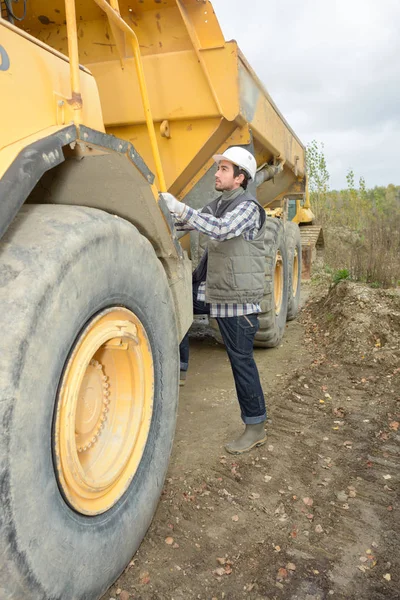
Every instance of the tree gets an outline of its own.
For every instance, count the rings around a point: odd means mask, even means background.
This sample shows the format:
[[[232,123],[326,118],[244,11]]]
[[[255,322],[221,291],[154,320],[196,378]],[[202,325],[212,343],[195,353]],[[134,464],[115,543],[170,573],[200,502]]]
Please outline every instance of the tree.
[[[359,193],[356,188],[354,171],[351,168],[346,175],[346,179],[348,188],[347,199],[347,215],[348,223],[352,228],[356,229],[361,225],[360,212]]]
[[[327,196],[329,189],[329,182],[330,176],[327,167],[324,151],[324,145],[313,139],[306,149],[306,166],[308,179],[308,183],[313,210],[315,212],[317,219],[322,219],[327,200]]]

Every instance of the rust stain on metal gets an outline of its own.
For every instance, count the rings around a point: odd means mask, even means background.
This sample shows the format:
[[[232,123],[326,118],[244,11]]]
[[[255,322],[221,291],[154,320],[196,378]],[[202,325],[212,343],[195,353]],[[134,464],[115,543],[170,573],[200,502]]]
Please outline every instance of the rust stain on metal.
[[[67,103],[75,108],[81,108],[83,104],[82,96],[80,93],[72,92],[72,95],[70,99],[67,99]]]
[[[155,15],[157,22],[156,20],[157,28],[160,34],[162,33],[162,31],[160,21],[161,17],[160,13],[158,13]]]
[[[115,44],[110,43],[94,42],[92,43],[95,45],[106,46],[111,48],[115,47]]]
[[[55,22],[51,20],[46,16],[44,15],[40,15],[39,17],[38,15],[38,20],[44,25],[54,24]]]
[[[138,26],[137,19],[140,18],[140,15],[133,10],[129,10],[128,16],[131,23],[133,23],[136,27]]]

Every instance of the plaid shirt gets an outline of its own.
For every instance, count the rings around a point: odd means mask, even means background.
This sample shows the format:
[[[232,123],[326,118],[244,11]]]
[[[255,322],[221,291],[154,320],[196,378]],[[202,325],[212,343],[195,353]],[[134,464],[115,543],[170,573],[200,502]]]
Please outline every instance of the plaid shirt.
[[[251,240],[255,238],[260,228],[260,217],[258,207],[252,202],[245,201],[240,204],[232,211],[228,213],[222,218],[218,218],[208,213],[201,213],[186,205],[186,206],[176,225],[177,229],[182,230],[197,230],[219,241],[222,241],[243,235],[244,239]],[[210,317],[228,317],[241,316],[261,312],[261,308],[259,304],[250,303],[240,304],[231,303],[217,304],[212,303],[210,306]],[[197,300],[205,302],[205,294],[206,282],[204,281],[199,286],[197,296]]]

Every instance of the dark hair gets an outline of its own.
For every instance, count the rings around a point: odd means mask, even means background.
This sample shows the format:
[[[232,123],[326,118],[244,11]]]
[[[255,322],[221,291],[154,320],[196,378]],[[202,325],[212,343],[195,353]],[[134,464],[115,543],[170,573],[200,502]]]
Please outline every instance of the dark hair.
[[[241,182],[241,187],[245,190],[247,189],[249,178],[250,180],[248,173],[244,170],[237,166],[238,165],[233,164],[233,168],[234,176],[235,178],[239,176],[240,175],[244,175],[244,178],[242,184]]]

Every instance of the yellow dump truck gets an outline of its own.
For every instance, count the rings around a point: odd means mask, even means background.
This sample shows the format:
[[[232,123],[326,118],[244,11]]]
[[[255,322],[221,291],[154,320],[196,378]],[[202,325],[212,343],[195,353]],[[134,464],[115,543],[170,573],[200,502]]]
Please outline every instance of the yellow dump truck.
[[[0,596],[2,600],[97,600],[128,563],[143,538],[154,513],[166,473],[173,438],[178,394],[178,344],[192,323],[191,272],[199,251],[196,236],[179,239],[159,191],[169,191],[195,208],[212,199],[214,166],[211,156],[237,144],[253,151],[259,168],[251,189],[268,212],[266,240],[266,282],[257,345],[274,346],[280,342],[287,318],[293,318],[297,312],[301,273],[301,254],[298,224],[313,219],[305,196],[305,149],[280,113],[234,42],[225,41],[209,0],[7,0],[1,2],[0,37],[0,485]]]

